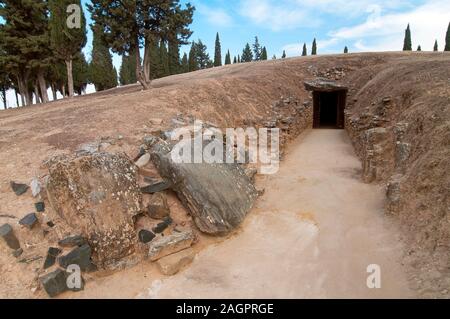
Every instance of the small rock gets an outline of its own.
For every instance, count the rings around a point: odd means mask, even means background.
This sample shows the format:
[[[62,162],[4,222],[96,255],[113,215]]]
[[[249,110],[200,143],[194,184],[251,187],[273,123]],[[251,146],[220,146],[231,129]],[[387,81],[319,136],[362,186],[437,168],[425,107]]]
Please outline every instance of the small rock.
[[[194,240],[194,235],[192,231],[183,231],[185,232],[174,233],[170,235],[158,238],[158,239],[151,242],[149,248],[149,257],[151,261],[155,261],[161,258],[188,248],[191,246]]]
[[[17,196],[19,196],[27,192],[27,191],[29,187],[28,185],[14,182],[15,181],[11,181],[10,184],[11,187],[14,192]]]
[[[161,272],[165,275],[171,276],[177,273],[184,267],[190,264],[193,260],[195,256],[195,252],[192,248],[188,248],[181,251],[164,257],[160,259],[156,262]]]
[[[75,264],[79,266],[82,271],[91,271],[95,270],[95,265],[92,264],[91,259],[91,247],[87,244],[82,245],[84,246],[74,248],[72,251],[65,255],[58,258],[59,264],[62,268],[66,268],[70,265]]]
[[[35,207],[37,212],[44,212],[45,210],[45,203],[43,202],[37,202],[36,204],[35,202]]]
[[[36,225],[38,221],[37,217],[35,213],[30,213],[23,217],[19,222],[19,224],[30,229],[31,229]]]
[[[14,233],[13,229],[9,224],[5,224],[0,227],[0,237],[2,237],[8,247],[15,250],[20,249],[20,244]]]
[[[145,244],[153,240],[156,236],[155,234],[150,231],[144,229],[139,231],[138,235],[140,242],[144,243]]]
[[[46,223],[47,225],[48,226],[51,228],[52,228],[56,225],[51,221],[49,221]]]
[[[141,187],[141,192],[147,194],[152,194],[166,190],[170,188],[171,187],[171,183],[167,181],[163,180],[144,187]]]
[[[161,193],[156,193],[151,197],[148,207],[147,205],[147,210],[148,214],[151,218],[158,219],[162,219],[170,215],[170,209],[168,205],[167,200],[165,195]]]
[[[169,225],[165,222],[160,222],[162,223],[158,223],[152,230],[156,233],[162,233]]]
[[[46,258],[44,262],[43,269],[46,269],[54,265],[56,261],[56,257],[63,251],[61,249],[53,247],[50,247],[48,250]]]
[[[36,178],[33,178],[30,184],[32,195],[34,197],[38,196],[40,194],[41,190],[41,186],[38,178],[34,177]]]
[[[54,297],[64,292],[69,291],[79,291],[84,289],[84,283],[81,277],[81,287],[79,288],[69,289],[67,283],[67,279],[69,274],[65,271],[58,268],[57,270],[41,277],[39,279],[43,287],[46,292],[50,297]]]
[[[14,250],[12,254],[15,258],[17,258],[21,256],[23,252],[23,249],[21,248]]]
[[[70,236],[63,239],[58,242],[58,245],[65,248],[69,248],[77,246],[82,246],[87,243],[87,240],[83,237],[80,235],[76,235],[74,236]]]
[[[149,163],[150,159],[150,154],[148,153],[146,153],[140,157],[136,162],[135,164],[140,168],[144,167],[145,166]]]
[[[134,158],[133,161],[136,162],[144,155],[146,154],[146,152],[145,148],[141,146],[138,153]]]

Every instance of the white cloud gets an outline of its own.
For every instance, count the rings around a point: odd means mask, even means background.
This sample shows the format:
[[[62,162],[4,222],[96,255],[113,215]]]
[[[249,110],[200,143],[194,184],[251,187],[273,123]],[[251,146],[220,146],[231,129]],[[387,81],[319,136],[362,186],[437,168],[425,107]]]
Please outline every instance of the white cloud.
[[[300,27],[307,27],[311,28],[316,27],[320,24],[320,19],[311,19],[308,10],[291,1],[279,1],[275,2],[268,0],[243,0],[240,5],[239,12],[243,17],[250,19],[250,21],[260,26],[276,31],[294,29]]]
[[[228,27],[232,25],[233,24],[233,20],[232,18],[224,9],[220,8],[211,8],[202,4],[197,4],[196,7],[199,13],[204,16],[207,20],[209,24],[216,26],[223,27]]]
[[[402,7],[411,7],[407,0],[399,0],[395,1],[389,0],[240,0],[239,12],[243,17],[247,18],[256,25],[270,29],[274,31],[289,30],[301,27],[306,28],[316,28],[326,23],[333,23],[333,17],[339,17],[352,18],[367,14],[368,10],[372,11],[377,9],[378,13],[382,8],[389,9],[396,9]]]
[[[384,14],[377,12],[371,14],[364,23],[350,27],[341,28],[330,33],[331,39],[335,39],[338,42],[352,42],[355,49],[361,51],[386,51],[393,50],[397,51],[402,49],[405,27],[409,23],[411,27],[413,47],[414,50],[420,43],[423,50],[432,50],[436,38],[442,47],[444,40],[445,34],[450,18],[450,2],[441,0],[429,0],[424,4],[406,12]]]

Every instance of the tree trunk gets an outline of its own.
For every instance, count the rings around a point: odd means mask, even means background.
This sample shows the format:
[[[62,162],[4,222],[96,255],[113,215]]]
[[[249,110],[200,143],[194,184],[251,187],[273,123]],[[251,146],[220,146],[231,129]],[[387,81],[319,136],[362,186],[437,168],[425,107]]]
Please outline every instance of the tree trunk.
[[[148,84],[145,79],[141,65],[140,53],[139,48],[138,42],[136,42],[135,48],[136,68],[136,75],[137,79],[140,83],[142,86],[144,90],[147,90],[149,88]]]
[[[17,108],[20,107],[19,100],[18,96],[17,89],[14,89],[16,101]]]
[[[6,90],[4,86],[3,85],[1,93],[2,95],[3,105],[4,103],[4,108],[6,111],[7,107],[6,94]]]
[[[151,82],[151,74],[150,61],[151,57],[150,56],[152,42],[151,44],[152,39],[146,39],[145,48],[143,65],[144,69],[144,77],[146,82],[150,84]]]
[[[37,83],[37,80],[34,85],[34,92],[36,103],[36,104],[40,104],[41,102],[39,91]]]
[[[47,87],[43,72],[42,70],[39,70],[37,78],[38,78],[38,82],[41,95],[43,103],[48,103],[49,101],[49,99],[47,91]]]
[[[73,74],[72,70],[73,72],[72,64],[73,60],[71,59],[65,61],[67,69],[68,83],[67,82],[68,88],[69,98],[72,98],[74,95],[74,91]]]
[[[52,83],[51,86],[52,93],[53,97],[53,101],[56,101],[57,99],[57,92],[55,84]]]
[[[32,97],[28,87],[28,78],[21,76],[17,76],[18,80],[19,90],[21,95],[22,101],[22,106],[25,106],[32,105]]]

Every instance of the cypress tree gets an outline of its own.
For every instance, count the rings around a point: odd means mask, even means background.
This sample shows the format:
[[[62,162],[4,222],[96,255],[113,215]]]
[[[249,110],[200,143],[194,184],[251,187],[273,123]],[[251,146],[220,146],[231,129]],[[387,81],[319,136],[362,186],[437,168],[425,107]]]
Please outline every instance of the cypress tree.
[[[216,34],[215,47],[214,64],[215,68],[216,67],[222,66],[222,60],[221,49],[221,45],[219,35],[219,33]]]
[[[274,54],[272,58],[272,60],[276,60],[277,58],[275,54]]]
[[[307,50],[306,43],[304,43],[302,51],[302,56],[307,56]]]
[[[169,74],[171,75],[178,74],[180,71],[180,65],[179,46],[177,42],[177,41],[168,40],[168,58]]]
[[[445,46],[444,51],[450,51],[450,21],[447,29],[446,34]]]
[[[311,55],[317,55],[317,45],[316,38],[314,38],[312,45]]]
[[[189,64],[188,57],[186,53],[184,53],[182,58],[181,65],[181,71],[182,73],[186,73],[189,72]]]
[[[236,64],[237,62],[237,57],[235,56],[234,55],[233,64]]]
[[[89,76],[89,65],[86,60],[85,56],[81,51],[74,56],[73,61],[73,78],[74,92],[80,95],[84,94],[86,90],[87,85],[90,81]]]
[[[49,24],[50,28],[50,39],[52,48],[57,57],[64,61],[67,69],[69,98],[74,95],[73,61],[75,57],[85,45],[87,40],[86,35],[86,22],[80,0],[49,0],[50,16],[50,20]],[[72,28],[67,22],[68,18],[67,9],[71,5],[76,5],[80,10],[80,28],[76,27]]]
[[[408,23],[407,28],[405,31],[404,43],[403,47],[403,51],[412,51],[412,46],[411,35],[410,26]]]
[[[195,71],[199,69],[198,68],[196,61],[196,44],[193,40],[192,45],[189,53],[188,62],[189,68],[189,72]]]
[[[285,50],[283,50],[282,57],[282,59],[285,59],[287,55],[286,54]]]
[[[231,57],[230,52],[228,49],[225,59],[225,65],[227,65],[231,64]]]
[[[44,102],[48,101],[47,90],[47,86],[44,76],[50,65],[52,53],[49,48],[48,15],[48,11],[47,2],[42,0],[30,1],[5,0],[0,2],[0,17],[4,20],[0,24],[0,47],[2,51],[0,56],[3,66],[1,71],[9,74],[11,79],[15,80],[23,101],[22,105],[28,105],[32,104],[32,95],[30,89],[30,82],[35,86],[34,91],[38,93]]]
[[[239,53],[238,55],[238,59],[237,63],[241,63],[241,59]]]
[[[250,44],[249,46],[248,42],[243,50],[241,58],[241,62],[251,62],[253,59],[253,54],[250,48]]]
[[[159,49],[160,49],[159,55],[160,57],[160,77],[164,77],[170,75],[169,60],[168,51],[166,45],[162,40],[160,43]]]
[[[214,65],[210,58],[208,53],[207,52],[207,46],[203,44],[203,42],[199,39],[197,43],[194,45],[196,46],[195,51],[195,56],[196,64],[198,69],[204,69],[212,67]]]
[[[262,50],[261,56],[261,60],[267,60],[268,58],[266,47],[264,46]]]
[[[345,46],[344,51],[345,55],[346,54],[348,53],[348,48],[349,47]]]
[[[435,41],[433,51],[436,52],[438,51],[438,43],[436,39]]]
[[[253,51],[254,61],[261,61],[262,49],[257,36],[255,36],[255,41],[253,45]]]
[[[417,48],[417,51],[420,51],[418,52],[422,51],[421,48],[420,44]]]
[[[92,57],[90,67],[90,79],[95,86],[96,91],[101,91],[107,89],[113,88],[117,86],[117,74],[114,68],[111,55],[108,48],[102,38],[102,30],[96,25],[92,26],[93,36],[93,42]]]

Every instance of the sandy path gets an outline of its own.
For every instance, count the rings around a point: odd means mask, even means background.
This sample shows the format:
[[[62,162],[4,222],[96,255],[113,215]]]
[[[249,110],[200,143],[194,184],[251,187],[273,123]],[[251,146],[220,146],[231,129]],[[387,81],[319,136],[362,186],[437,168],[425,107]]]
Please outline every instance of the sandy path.
[[[399,262],[401,251],[393,227],[383,215],[383,191],[380,187],[362,183],[359,178],[360,162],[354,154],[345,130],[314,130],[305,133],[289,146],[289,152],[276,175],[266,177],[262,183],[266,188],[266,192],[243,226],[241,232],[226,241],[203,250],[188,269],[174,277],[153,281],[149,288],[140,293],[137,297],[170,298],[327,298],[336,297],[377,298],[408,297],[412,295],[407,287],[406,276]],[[366,283],[367,273],[366,269],[369,264],[378,264],[381,268],[381,289],[368,289]]]

